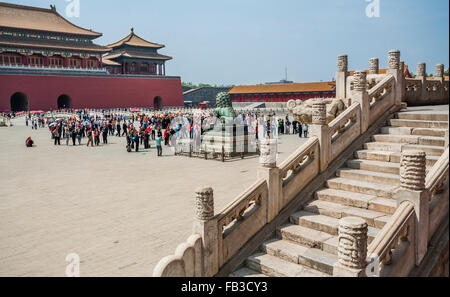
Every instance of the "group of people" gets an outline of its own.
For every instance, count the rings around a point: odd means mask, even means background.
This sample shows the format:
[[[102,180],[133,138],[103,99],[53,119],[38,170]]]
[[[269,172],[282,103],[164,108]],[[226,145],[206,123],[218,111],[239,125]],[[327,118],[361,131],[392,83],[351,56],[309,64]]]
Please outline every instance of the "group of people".
[[[81,145],[83,139],[87,139],[86,146],[100,146],[100,143],[108,144],[108,136],[126,137],[126,149],[130,152],[134,150],[139,153],[139,148],[150,149],[153,141],[157,151],[157,155],[161,157],[163,146],[175,146],[177,138],[188,138],[192,139],[201,135],[213,125],[215,119],[213,113],[205,111],[193,113],[158,113],[142,114],[110,113],[106,111],[93,113],[86,109],[84,110],[73,110],[73,118],[57,119],[50,117],[45,118],[41,115],[37,117],[26,117],[26,123],[28,127],[30,120],[32,129],[48,126],[55,145],[61,145],[61,140],[64,140],[66,145]],[[248,126],[249,132],[256,134],[257,140],[259,132],[264,132],[264,136],[277,134],[297,134],[301,137],[308,137],[308,125],[295,120],[291,122],[288,115],[280,118],[274,114],[246,113],[240,113],[234,120]],[[264,123],[260,131],[259,126]],[[57,117],[58,113],[52,116]]]
[[[292,126],[292,133],[294,134],[298,134],[301,139],[302,137],[307,138],[308,136],[309,124],[299,122],[294,119],[291,123],[289,116],[290,115],[286,115],[285,119],[279,118],[278,121],[278,133],[281,134],[287,134],[287,135],[291,134],[291,124]]]

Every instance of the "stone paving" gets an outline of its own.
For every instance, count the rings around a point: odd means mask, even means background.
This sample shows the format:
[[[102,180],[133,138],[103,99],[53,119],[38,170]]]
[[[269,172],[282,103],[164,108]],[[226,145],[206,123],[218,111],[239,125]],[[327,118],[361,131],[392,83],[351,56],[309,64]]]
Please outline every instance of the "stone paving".
[[[201,186],[211,186],[215,191],[215,208],[217,213],[256,180],[257,157],[223,163],[216,161],[174,156],[164,147],[164,157],[157,158],[155,149],[137,153],[127,153],[125,149],[125,138],[109,137],[110,145],[92,148],[84,146],[67,147],[64,140],[59,148],[53,145],[48,129],[31,130],[21,119],[12,128],[0,127],[0,177],[2,184],[0,195],[0,276],[65,276],[66,263],[65,258],[70,253],[77,253],[81,260],[81,276],[151,276],[154,267],[161,258],[174,252],[177,245],[190,236],[194,213],[194,190]],[[295,135],[281,137],[279,163],[289,156],[304,140]],[[29,135],[35,140],[36,147],[30,149],[25,147],[25,140]]]

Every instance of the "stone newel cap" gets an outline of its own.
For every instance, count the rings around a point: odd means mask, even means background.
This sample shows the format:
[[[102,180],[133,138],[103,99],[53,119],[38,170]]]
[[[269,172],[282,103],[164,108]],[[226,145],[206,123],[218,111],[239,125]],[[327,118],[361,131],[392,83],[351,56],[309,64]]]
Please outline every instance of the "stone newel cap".
[[[349,227],[353,229],[359,229],[367,227],[367,223],[364,219],[356,217],[347,217],[340,219],[339,224],[339,225]]]

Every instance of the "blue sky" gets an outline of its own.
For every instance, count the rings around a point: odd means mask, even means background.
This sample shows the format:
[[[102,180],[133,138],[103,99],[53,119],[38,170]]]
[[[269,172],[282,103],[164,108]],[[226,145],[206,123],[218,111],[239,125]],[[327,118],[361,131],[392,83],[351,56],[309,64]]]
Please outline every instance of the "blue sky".
[[[106,45],[127,36],[132,26],[143,39],[167,45],[160,52],[175,58],[166,65],[167,75],[179,75],[184,82],[222,84],[249,84],[280,80],[284,78],[285,67],[288,67],[288,79],[298,82],[323,81],[332,79],[336,70],[336,56],[348,53],[350,69],[367,69],[369,58],[380,57],[380,67],[386,67],[387,53],[390,49],[401,49],[403,59],[414,73],[418,62],[426,62],[428,72],[434,73],[435,65],[444,62],[446,70],[449,66],[449,0],[380,0],[380,18],[367,18],[366,13],[367,0],[279,0],[275,1],[257,0],[107,0],[80,0],[80,17],[68,19],[77,25],[103,33],[96,43]],[[10,1],[5,2],[49,8],[49,4],[55,4],[58,11],[64,16],[68,0],[44,0]]]

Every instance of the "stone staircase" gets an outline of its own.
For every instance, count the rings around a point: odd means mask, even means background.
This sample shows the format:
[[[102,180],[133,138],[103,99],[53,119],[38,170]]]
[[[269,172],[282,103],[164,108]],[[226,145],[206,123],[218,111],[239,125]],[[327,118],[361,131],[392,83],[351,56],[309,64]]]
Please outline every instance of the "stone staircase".
[[[368,234],[370,243],[387,222],[396,209],[396,201],[392,199],[392,194],[401,182],[399,176],[401,151],[413,149],[426,151],[427,157],[427,171],[432,167],[444,151],[445,131],[448,127],[448,111],[414,111],[408,110],[399,112],[380,129],[378,134],[372,136],[370,142],[365,143],[363,148],[354,152],[353,159],[348,160],[343,168],[337,169],[336,176],[325,181],[325,187],[315,192],[314,199],[290,216],[289,222],[277,228],[275,237],[263,243],[257,252],[246,259],[242,267],[229,275],[235,277],[284,276],[288,277],[305,276],[332,276],[333,266],[338,260],[338,233],[339,219],[346,216],[359,217],[367,221],[369,227]]]

